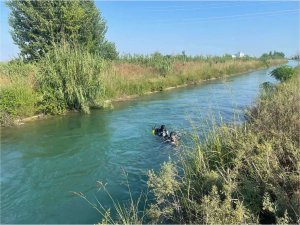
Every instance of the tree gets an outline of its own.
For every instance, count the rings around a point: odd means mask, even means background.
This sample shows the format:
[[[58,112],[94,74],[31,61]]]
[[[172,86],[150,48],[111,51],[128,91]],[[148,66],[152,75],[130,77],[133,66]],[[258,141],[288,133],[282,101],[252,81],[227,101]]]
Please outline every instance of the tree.
[[[260,58],[263,59],[283,59],[285,56],[286,55],[282,52],[272,51],[274,52],[270,51],[271,52],[262,54]]]
[[[23,0],[25,1],[10,0],[7,4],[11,11],[9,22],[12,29],[11,33],[14,41],[19,47],[21,52],[21,56],[28,60],[37,60],[42,57],[53,47],[54,43],[58,43],[62,41],[71,42],[76,42],[87,48],[88,51],[92,53],[99,53],[105,57],[108,53],[100,51],[109,51],[109,56],[113,55],[115,57],[118,55],[113,43],[109,42],[105,39],[105,36],[107,29],[106,23],[92,0],[57,1],[47,0],[41,1]]]
[[[100,47],[99,52],[101,57],[103,57],[103,58],[112,60],[117,58],[118,57],[118,53],[116,49],[115,44],[112,42],[105,41]]]

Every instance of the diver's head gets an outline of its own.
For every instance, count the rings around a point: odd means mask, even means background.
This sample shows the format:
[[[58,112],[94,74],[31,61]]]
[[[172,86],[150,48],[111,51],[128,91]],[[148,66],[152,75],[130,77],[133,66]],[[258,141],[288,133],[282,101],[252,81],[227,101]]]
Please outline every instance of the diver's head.
[[[175,132],[171,132],[170,135],[170,140],[173,141],[171,142],[176,141],[176,133]]]
[[[161,130],[166,130],[165,125],[161,125]]]

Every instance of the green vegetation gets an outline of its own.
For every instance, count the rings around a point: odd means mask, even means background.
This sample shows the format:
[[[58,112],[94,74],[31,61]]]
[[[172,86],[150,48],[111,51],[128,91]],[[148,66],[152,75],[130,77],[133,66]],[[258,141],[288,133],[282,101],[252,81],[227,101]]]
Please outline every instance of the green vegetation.
[[[297,71],[297,70],[289,66],[285,65],[283,66],[281,66],[275,69],[271,72],[271,76],[275,77],[277,80],[282,81],[286,81],[290,79],[294,76],[296,75]]]
[[[10,24],[12,28],[12,38],[19,47],[22,57],[27,60],[37,60],[44,56],[48,51],[52,49],[54,45],[62,41],[73,42],[78,42],[90,52],[99,54],[103,57],[110,59],[116,58],[117,54],[114,44],[105,40],[105,34],[107,29],[106,24],[100,13],[92,0],[84,1],[79,0],[69,1],[33,1],[29,0],[23,1],[12,0],[7,3],[11,11],[10,18]]]
[[[209,134],[203,134],[201,130],[196,130],[190,135],[193,145],[182,149],[177,162],[170,161],[163,164],[159,172],[149,171],[148,186],[153,197],[148,207],[139,213],[140,199],[135,202],[130,195],[131,205],[127,208],[122,208],[119,203],[113,202],[121,222],[127,224],[133,223],[137,224],[146,222],[157,223],[196,223],[207,224],[250,223],[300,223],[299,205],[300,167],[300,137],[300,97],[298,88],[300,83],[297,70],[287,66],[282,66],[273,70],[271,75],[283,83],[276,85],[264,84],[260,97],[255,106],[247,111],[245,124],[221,124],[220,128],[213,125]],[[259,59],[248,57],[233,59],[227,55],[220,57],[188,56],[183,52],[179,55],[164,55],[157,53],[148,56],[138,55],[128,55],[119,57],[114,44],[105,40],[106,25],[93,1],[20,1],[12,0],[7,3],[12,12],[10,22],[13,29],[13,39],[20,48],[22,59],[0,64],[0,123],[5,126],[13,124],[15,120],[40,113],[49,114],[61,114],[69,110],[78,110],[88,114],[92,107],[105,107],[105,100],[121,99],[134,95],[140,95],[182,85],[195,84],[204,80],[219,78],[273,65],[284,63],[284,54],[276,51],[264,54]],[[109,211],[97,209],[103,215],[104,223],[114,223]]]
[[[286,55],[282,52],[272,51],[274,52],[270,51],[271,52],[262,54],[260,58],[263,59],[283,59],[285,56]]]
[[[105,100],[121,100],[128,97],[163,90],[170,87],[197,83],[204,80],[213,79],[279,64],[284,63],[283,59],[277,57],[278,53],[274,51],[269,58],[262,60],[255,58],[247,57],[232,59],[230,55],[216,57],[206,56],[187,56],[184,51],[178,55],[163,55],[157,52],[151,55],[129,55],[118,57],[114,44],[104,39],[107,27],[105,22],[93,1],[84,1],[80,0],[70,1],[33,1],[27,0],[23,1],[11,0],[6,3],[11,10],[10,19],[13,39],[19,47],[21,52],[20,59],[0,64],[0,97],[1,101],[0,108],[1,115],[0,124],[5,125],[11,124],[15,120],[40,113],[47,114],[61,114],[69,110],[77,110],[88,113],[92,107],[103,107],[109,103]]]
[[[40,113],[47,114],[61,114],[69,110],[77,110],[89,113],[89,108],[98,107],[105,107],[108,100],[121,100],[131,96],[140,95],[182,85],[195,84],[204,80],[219,78],[260,68],[265,68],[266,64],[260,60],[253,58],[232,59],[226,56],[218,57],[165,56],[158,53],[150,56],[128,56],[112,61],[104,60],[100,54],[91,53],[84,47],[78,44],[62,43],[54,46],[47,54],[37,62],[25,63],[21,60],[14,60],[8,63],[0,63],[0,91],[3,102],[0,106],[2,125],[8,125],[16,119],[20,119]],[[13,102],[23,101],[16,105],[9,100],[8,95],[16,99],[18,95],[20,99]],[[280,64],[286,62],[282,60],[270,60],[268,64]],[[27,97],[23,99],[23,94],[19,94],[21,89],[26,92]],[[28,94],[32,94],[30,102]],[[13,95],[14,90],[19,92]],[[24,107],[29,109],[24,111]]]
[[[190,84],[195,84],[204,80],[220,78],[230,75],[241,73],[260,68],[266,68],[267,64],[263,61],[253,58],[249,58],[233,59],[226,56],[220,57],[203,57],[199,56],[195,57],[177,55],[177,56],[162,55],[158,53],[148,56],[137,55],[135,56],[125,56],[120,58],[119,60],[113,61],[112,66],[104,75],[105,95],[107,99],[121,99],[131,95],[140,95],[151,92],[164,90],[169,87],[173,87]],[[280,59],[276,60],[269,60],[267,65],[274,65],[286,62]]]
[[[268,224],[278,224],[299,223],[300,219],[299,205],[300,165],[300,143],[299,139],[300,133],[300,96],[298,91],[300,83],[299,75],[286,82],[278,84],[272,90],[263,88],[255,106],[246,111],[247,121],[243,124],[222,124],[218,127],[212,125],[211,131],[207,133],[197,129],[189,136],[193,142],[192,149],[183,147],[178,160],[164,163],[159,172],[149,171],[148,186],[153,197],[148,207],[141,212],[137,210],[143,206],[141,200],[135,201],[131,199],[130,206],[124,208],[118,203],[114,202],[120,221],[113,218],[110,213],[103,208],[98,209],[108,223],[122,222],[128,224],[154,223],[193,224],[261,223]]]
[[[36,104],[38,100],[38,96],[31,87],[25,86],[21,83],[15,83],[0,89],[0,107],[1,111],[0,116],[0,120],[3,125],[10,125],[13,121],[15,119],[22,117],[30,116],[34,114],[36,110]]]
[[[260,59],[267,65],[269,65],[269,60],[276,59],[284,59],[285,55],[283,52],[271,51],[269,53],[265,53],[261,55]]]
[[[89,112],[90,107],[101,106],[99,101],[102,96],[103,88],[101,75],[105,65],[104,59],[95,54],[91,54],[83,48],[79,46],[71,46],[67,44],[56,46],[46,57],[40,61],[40,70],[38,76],[39,90],[42,94],[42,100],[43,112],[55,114],[63,112],[66,109],[73,109],[80,110],[84,112]]]
[[[15,60],[8,63],[4,63],[0,64],[0,124],[6,126],[12,124],[14,120],[22,117],[30,116],[34,115],[37,111],[37,102],[39,101],[39,97],[34,89],[35,83],[35,76],[37,69],[35,65],[31,64],[25,64],[21,61]]]

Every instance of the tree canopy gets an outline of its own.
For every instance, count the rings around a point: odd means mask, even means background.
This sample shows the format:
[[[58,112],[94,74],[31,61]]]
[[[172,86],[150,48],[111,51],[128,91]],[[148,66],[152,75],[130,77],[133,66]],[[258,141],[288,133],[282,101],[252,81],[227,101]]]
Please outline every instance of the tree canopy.
[[[118,55],[114,44],[106,40],[105,36],[107,29],[106,22],[102,17],[94,2],[90,0],[56,1],[50,0],[38,1],[26,0],[22,1],[14,0],[10,0],[7,4],[11,10],[9,21],[12,28],[11,33],[14,41],[19,47],[21,52],[21,56],[28,60],[37,60],[50,50],[54,44],[64,41],[71,42],[75,42],[87,48],[90,53],[98,53],[105,58],[113,59]]]
[[[260,58],[263,59],[281,59],[285,57],[285,54],[282,52],[272,51],[274,52],[270,51],[271,52],[262,54]]]

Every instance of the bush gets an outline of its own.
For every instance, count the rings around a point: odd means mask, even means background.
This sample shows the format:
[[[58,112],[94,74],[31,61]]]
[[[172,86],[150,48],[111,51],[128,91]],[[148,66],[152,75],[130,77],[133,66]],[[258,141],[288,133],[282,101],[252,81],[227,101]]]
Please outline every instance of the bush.
[[[101,75],[105,67],[105,62],[100,56],[91,54],[86,50],[75,44],[64,44],[55,47],[53,51],[49,52],[39,63],[39,75],[38,79],[43,98],[42,103],[45,112],[56,114],[64,111],[64,109],[71,109],[80,110],[88,114],[90,107],[101,105],[101,95],[103,91]]]
[[[299,180],[300,172],[299,167],[300,155],[299,151],[300,121],[299,115],[300,105],[300,97],[298,93],[299,80],[297,79],[279,85],[269,93],[265,90],[255,106],[248,113],[249,120],[245,124],[238,126],[223,125],[217,129],[213,129],[204,139],[194,138],[194,149],[181,154],[182,159],[178,168],[182,169],[183,176],[177,178],[173,176],[177,183],[177,191],[168,193],[168,195],[156,195],[157,190],[162,186],[160,180],[167,176],[163,173],[157,174],[161,178],[156,178],[151,184],[152,190],[158,201],[150,206],[151,215],[154,222],[191,223],[281,223],[286,222],[297,223],[300,219],[299,206]],[[151,174],[150,181],[156,176]]]
[[[203,224],[262,223],[272,224],[296,223],[300,221],[299,202],[300,154],[299,150],[300,122],[299,112],[300,108],[300,97],[298,93],[299,79],[280,84],[275,88],[270,89],[266,88],[262,93],[256,105],[247,113],[249,119],[244,124],[236,125],[229,125],[223,124],[219,127],[212,127],[211,132],[200,138],[202,131],[196,131],[191,136],[194,145],[192,149],[188,147],[186,151],[182,151],[175,157],[179,159],[178,164],[170,161],[162,165],[161,170],[157,173],[149,171],[148,185],[154,197],[146,212],[150,223],[178,223]],[[272,93],[266,93],[269,89]]]
[[[34,90],[29,86],[23,84],[25,83],[15,83],[5,87],[1,87],[0,92],[0,111],[1,115],[0,118],[0,122],[2,126],[11,125],[16,118],[34,115],[36,112],[36,104],[38,100],[38,96]]]
[[[166,57],[168,56],[163,56],[163,55],[157,52],[153,54],[152,53],[150,60],[150,66],[152,66],[160,75],[165,76],[171,71],[171,63],[170,58]]]
[[[282,81],[280,82],[286,81],[290,79],[294,76],[296,75],[296,70],[293,68],[289,66],[285,65],[283,66],[281,66],[275,69],[271,72],[271,76],[275,77],[277,80]]]

